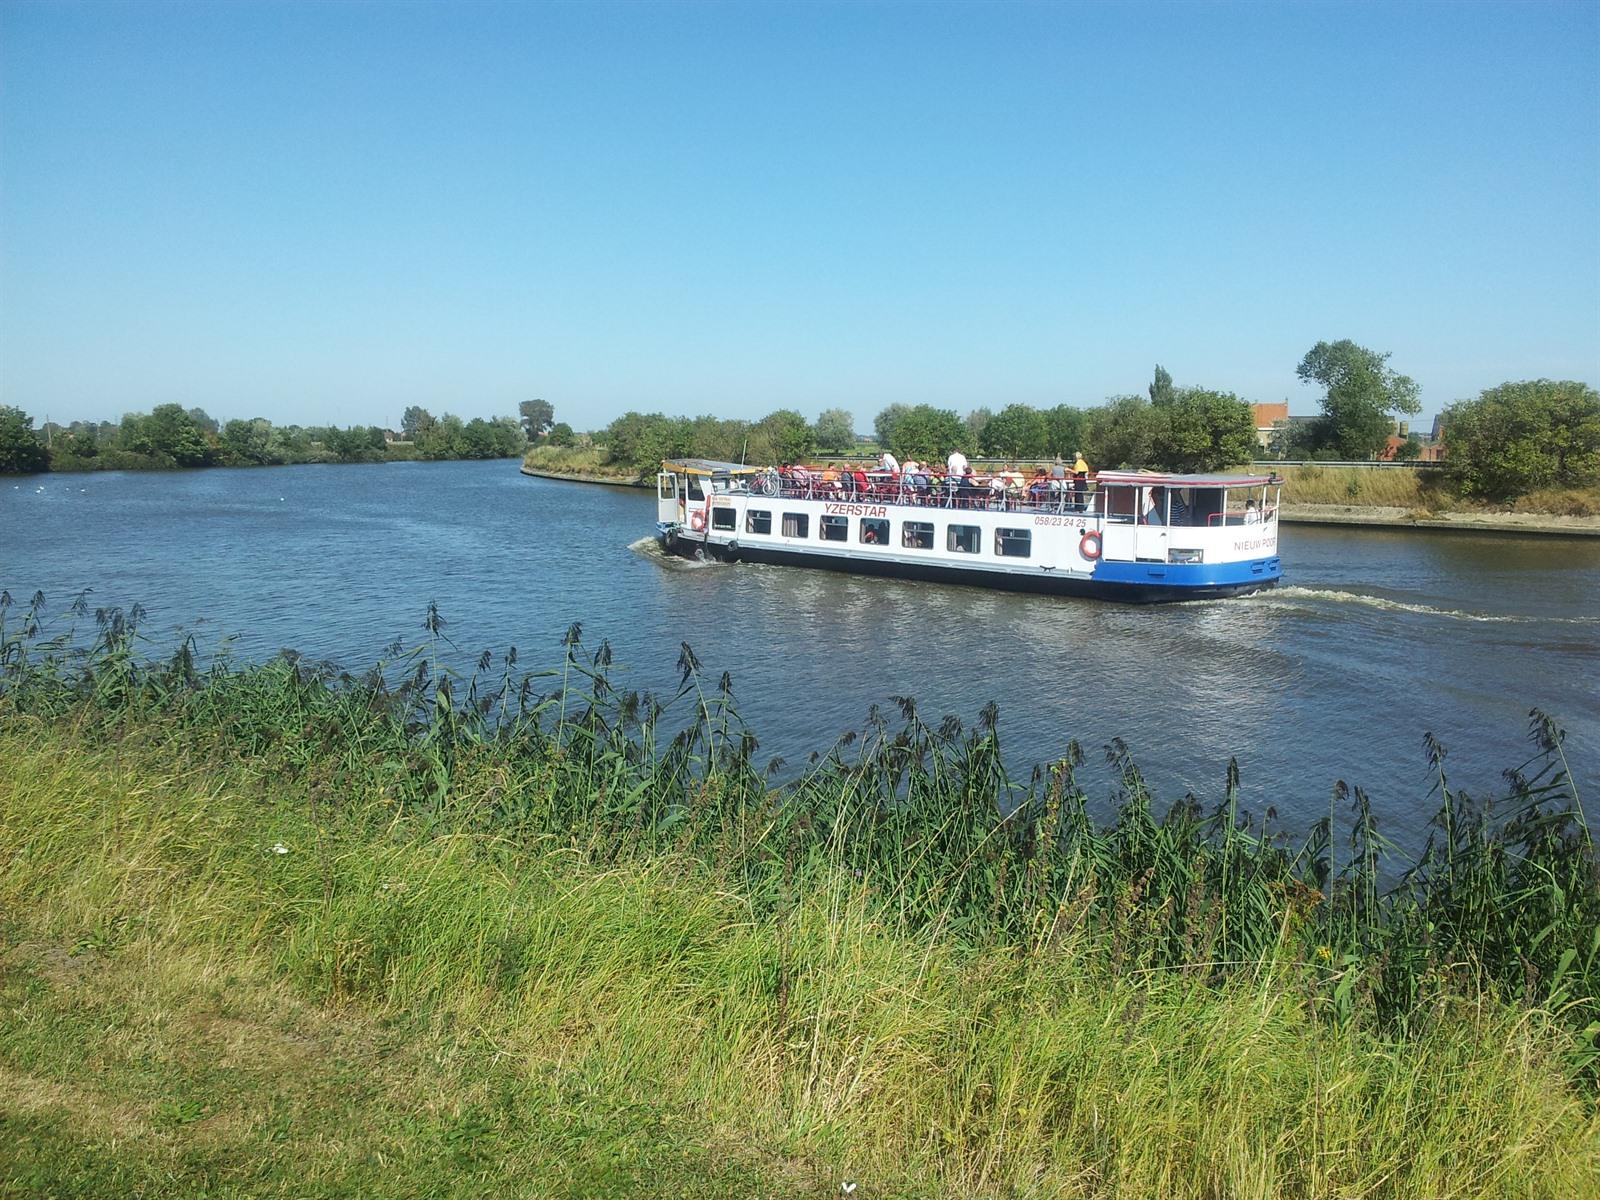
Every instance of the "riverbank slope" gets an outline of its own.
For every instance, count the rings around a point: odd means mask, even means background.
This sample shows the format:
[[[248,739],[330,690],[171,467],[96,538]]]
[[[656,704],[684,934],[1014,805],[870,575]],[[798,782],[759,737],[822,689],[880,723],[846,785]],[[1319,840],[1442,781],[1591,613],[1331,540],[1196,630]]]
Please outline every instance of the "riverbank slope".
[[[0,885],[6,947],[0,1009],[0,1092],[7,1115],[0,1190],[57,1195],[264,1195],[824,1196],[855,1182],[858,1195],[1574,1196],[1600,1187],[1600,1117],[1567,1083],[1547,1024],[1491,1004],[1462,1004],[1404,1043],[1320,1023],[1301,994],[1270,969],[1218,990],[1188,972],[1103,976],[1074,929],[1053,931],[1048,954],[964,951],[944,934],[891,934],[870,891],[843,877],[759,920],[732,882],[674,855],[601,864],[580,847],[511,840],[482,823],[498,804],[491,770],[433,814],[401,812],[381,790],[347,790],[329,776],[290,784],[137,723],[113,741],[12,718],[0,733],[0,832],[11,858]]]

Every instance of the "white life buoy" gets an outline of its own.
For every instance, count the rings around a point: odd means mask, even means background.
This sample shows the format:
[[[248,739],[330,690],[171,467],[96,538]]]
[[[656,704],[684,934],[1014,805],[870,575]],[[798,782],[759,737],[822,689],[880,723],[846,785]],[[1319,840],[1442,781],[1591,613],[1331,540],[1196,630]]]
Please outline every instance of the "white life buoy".
[[[1085,558],[1091,561],[1099,560],[1102,553],[1102,536],[1098,531],[1090,530],[1085,532],[1080,540],[1080,554]]]
[[[704,532],[706,525],[706,518],[704,512],[698,510],[691,513],[690,518],[690,525],[693,531],[698,532]]]

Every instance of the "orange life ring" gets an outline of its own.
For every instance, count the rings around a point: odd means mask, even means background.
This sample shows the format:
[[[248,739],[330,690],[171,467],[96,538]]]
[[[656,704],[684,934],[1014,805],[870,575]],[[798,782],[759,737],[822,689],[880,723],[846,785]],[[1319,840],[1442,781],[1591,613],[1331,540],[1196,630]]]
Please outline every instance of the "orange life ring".
[[[704,512],[698,510],[691,513],[690,518],[690,527],[696,532],[703,532],[706,524],[706,518]]]
[[[1091,561],[1098,560],[1102,554],[1102,536],[1098,531],[1090,530],[1085,532],[1080,540],[1080,554],[1085,558]]]

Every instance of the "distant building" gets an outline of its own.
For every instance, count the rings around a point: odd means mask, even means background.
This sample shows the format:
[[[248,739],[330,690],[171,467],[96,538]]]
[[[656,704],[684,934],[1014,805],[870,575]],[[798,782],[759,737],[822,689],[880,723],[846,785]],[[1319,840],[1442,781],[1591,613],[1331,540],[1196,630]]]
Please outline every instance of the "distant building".
[[[1257,404],[1252,405],[1254,424],[1259,446],[1264,449],[1270,446],[1275,425],[1289,420],[1287,401],[1275,403]]]
[[[1376,456],[1378,461],[1393,462],[1399,448],[1407,443],[1408,437],[1396,434],[1387,438],[1385,446]],[[1421,446],[1420,453],[1414,461],[1427,463],[1443,461],[1444,453],[1443,444],[1424,442]]]

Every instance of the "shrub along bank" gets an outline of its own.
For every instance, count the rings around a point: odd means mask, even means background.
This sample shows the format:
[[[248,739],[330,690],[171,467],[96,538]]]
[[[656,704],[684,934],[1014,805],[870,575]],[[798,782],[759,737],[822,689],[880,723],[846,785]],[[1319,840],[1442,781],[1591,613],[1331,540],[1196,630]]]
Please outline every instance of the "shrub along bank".
[[[973,729],[928,726],[908,701],[781,789],[772,788],[723,681],[709,680],[685,648],[680,693],[665,701],[612,691],[606,651],[584,652],[574,631],[558,671],[521,677],[507,660],[455,679],[417,652],[363,683],[294,661],[201,672],[187,649],[159,667],[141,663],[128,621],[108,611],[84,655],[50,643],[38,614],[13,610],[0,636],[0,833],[10,857],[0,882],[9,958],[0,1042],[12,1137],[0,1152],[6,1186],[48,1191],[472,1193],[813,1195],[859,1179],[862,1194],[1571,1195],[1598,1185],[1593,1089],[1597,892],[1594,854],[1549,723],[1496,818],[1449,787],[1441,749],[1437,838],[1404,881],[1384,886],[1384,846],[1360,791],[1340,795],[1325,827],[1286,847],[1228,800],[1210,815],[1186,801],[1159,817],[1133,765],[1113,747],[1123,787],[1115,822],[1095,821],[1074,779],[1077,751],[1028,782],[1004,775],[992,711]]]

